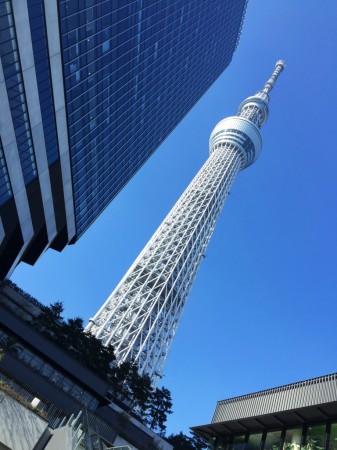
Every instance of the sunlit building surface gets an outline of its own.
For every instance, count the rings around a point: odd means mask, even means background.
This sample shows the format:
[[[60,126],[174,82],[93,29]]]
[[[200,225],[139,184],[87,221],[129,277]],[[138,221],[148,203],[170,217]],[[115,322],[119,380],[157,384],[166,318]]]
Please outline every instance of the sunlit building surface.
[[[162,374],[164,364],[174,337],[196,274],[202,260],[223,206],[237,173],[256,162],[262,148],[262,138],[259,130],[268,118],[269,108],[269,94],[285,65],[281,59],[261,91],[243,101],[236,116],[225,118],[216,125],[210,137],[210,156],[133,264],[116,288],[94,317],[90,320],[86,330],[91,332],[107,346],[112,345],[119,361],[134,360],[138,365],[140,373],[148,373],[155,383]]]
[[[0,5],[0,258],[0,279],[8,276],[20,260],[33,264],[48,246],[61,251],[68,243],[75,242],[144,163],[228,65],[237,46],[247,0],[186,0],[148,2],[141,0],[114,1],[106,0],[12,0],[3,0]]]
[[[337,450],[337,373],[324,376],[221,401],[217,404],[211,424],[193,427],[192,430],[210,442],[213,450]]]

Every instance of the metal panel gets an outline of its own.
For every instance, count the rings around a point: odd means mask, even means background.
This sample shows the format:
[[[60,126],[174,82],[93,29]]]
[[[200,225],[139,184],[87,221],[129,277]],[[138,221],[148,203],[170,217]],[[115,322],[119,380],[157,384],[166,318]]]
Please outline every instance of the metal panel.
[[[263,391],[218,402],[212,421],[214,423],[264,415],[278,412],[322,404],[337,401],[337,373],[324,376]]]

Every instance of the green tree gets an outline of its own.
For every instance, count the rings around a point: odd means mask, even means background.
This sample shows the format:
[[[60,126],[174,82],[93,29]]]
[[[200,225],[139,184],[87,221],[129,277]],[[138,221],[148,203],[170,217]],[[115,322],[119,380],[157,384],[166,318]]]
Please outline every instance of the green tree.
[[[42,306],[40,314],[33,319],[31,323],[34,328],[51,339],[60,346],[72,356],[97,373],[101,376],[105,378],[110,365],[115,361],[115,356],[112,347],[104,347],[101,342],[92,335],[84,332],[83,319],[79,317],[66,320],[62,317],[63,310],[63,306],[61,302],[56,302],[48,306]]]
[[[108,373],[108,380],[110,384],[115,392],[116,397],[125,400],[129,401],[129,410],[132,410],[140,420],[144,421],[147,415],[153,393],[153,389],[151,385],[151,378],[147,375],[141,375],[139,374],[137,365],[132,361],[128,361],[120,364],[120,365],[111,367]]]
[[[197,435],[192,431],[191,434],[192,435],[191,438],[195,449],[197,450],[201,450],[208,449],[209,447],[205,440]]]
[[[171,409],[172,407],[172,400],[170,391],[164,387],[160,388],[156,388],[152,394],[148,411],[148,416],[147,424],[155,431],[165,432],[166,427],[165,423],[167,420],[167,416],[173,412]]]
[[[133,399],[133,403],[132,407],[136,407],[136,409],[141,418],[144,418],[149,407],[150,406],[151,398],[153,394],[153,390],[151,384],[151,378],[147,375],[140,375],[138,371],[138,367],[133,363],[128,374],[126,379],[126,383],[128,387],[131,399]]]
[[[189,437],[180,432],[180,433],[176,435],[172,434],[165,439],[169,442],[169,443],[173,445],[174,449],[175,450],[195,450],[195,448]]]
[[[113,348],[104,346],[101,341],[91,334],[84,331],[83,319],[79,317],[65,320],[63,316],[63,306],[61,302],[56,302],[49,306],[39,305],[41,313],[33,318],[30,323],[35,329],[50,339],[73,357],[94,371],[110,384],[115,399],[126,401],[132,414],[155,430],[164,431],[168,414],[172,413],[172,403],[170,391],[164,387],[160,389],[152,389],[150,376],[139,374],[137,365],[132,361],[124,362],[117,366]]]
[[[118,366],[114,365],[110,366],[107,372],[107,379],[112,388],[115,397],[120,398],[118,399],[124,400],[131,401],[131,394],[126,381],[132,364],[131,362],[123,362]]]
[[[187,436],[181,432],[178,434],[172,434],[165,438],[169,443],[173,445],[174,450],[203,450],[208,448],[207,444],[199,437],[192,433],[192,436]]]
[[[115,360],[115,355],[111,346],[107,347],[103,346],[101,342],[91,334],[84,332],[83,319],[78,317],[77,318],[69,319],[62,324],[61,335],[61,340],[67,344],[67,348],[74,358],[78,360],[104,378],[106,378],[109,367]]]
[[[62,313],[63,311],[63,306],[61,302],[55,302],[48,307],[43,305],[41,308],[41,313],[31,319],[31,325],[36,329],[42,333],[52,338],[59,335],[61,326],[63,321]]]

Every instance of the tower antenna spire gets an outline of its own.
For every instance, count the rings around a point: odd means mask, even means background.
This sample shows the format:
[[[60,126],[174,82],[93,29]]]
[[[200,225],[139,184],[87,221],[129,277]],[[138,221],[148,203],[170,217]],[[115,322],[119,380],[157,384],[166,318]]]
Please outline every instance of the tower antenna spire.
[[[267,81],[264,86],[263,91],[265,94],[269,94],[269,93],[273,87],[279,75],[285,67],[285,61],[281,60],[278,60],[276,63],[275,68],[271,76]]]

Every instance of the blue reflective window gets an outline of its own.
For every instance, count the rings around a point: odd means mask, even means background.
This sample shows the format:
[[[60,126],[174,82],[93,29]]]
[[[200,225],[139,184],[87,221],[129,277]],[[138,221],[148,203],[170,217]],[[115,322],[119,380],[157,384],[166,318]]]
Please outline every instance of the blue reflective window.
[[[1,205],[7,201],[8,199],[12,197],[12,191],[9,178],[6,161],[5,158],[1,140],[0,138],[0,205]]]
[[[47,155],[48,164],[50,165],[59,159],[58,145],[56,127],[56,121],[54,107],[51,74],[49,63],[49,58],[44,11],[43,0],[28,0],[28,10],[32,36],[32,41],[34,60],[36,66],[36,70],[38,89],[44,133]]]
[[[230,62],[240,30],[245,0],[211,0],[206,3],[195,0],[170,2],[160,0],[153,4],[145,2],[112,2],[100,0],[82,5],[64,0],[59,0],[59,7],[62,30],[62,45],[72,163],[77,229],[79,235],[83,232],[153,152]]]
[[[17,142],[19,155],[25,183],[27,184],[37,177],[37,172],[34,151],[31,136],[31,132],[29,119],[27,111],[26,98],[23,83],[21,66],[16,38],[11,2],[7,1],[3,1],[0,10],[0,26],[1,30],[0,37],[0,53],[9,103]]]

